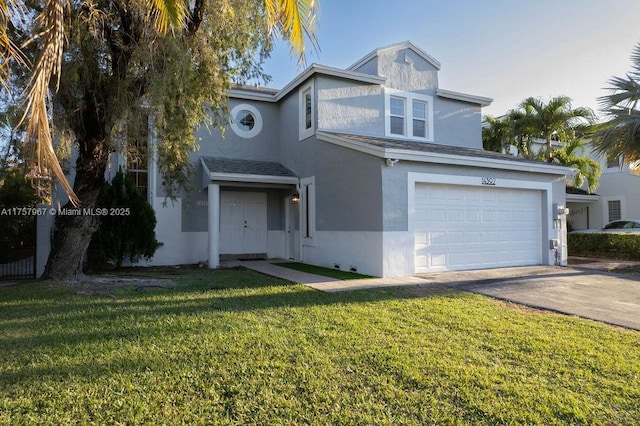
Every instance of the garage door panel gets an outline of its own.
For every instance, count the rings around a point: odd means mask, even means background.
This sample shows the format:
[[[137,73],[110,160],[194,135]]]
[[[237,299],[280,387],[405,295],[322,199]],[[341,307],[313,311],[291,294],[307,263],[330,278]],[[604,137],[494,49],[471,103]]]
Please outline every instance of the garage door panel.
[[[448,222],[452,223],[450,222],[460,223],[464,222],[464,211],[462,210],[450,210],[447,216]]]
[[[416,272],[425,272],[441,270],[457,270],[539,264],[541,260],[541,198],[540,191],[497,188],[472,187],[456,185],[432,184],[418,184],[416,186],[416,200],[415,233],[415,248]]]
[[[466,211],[466,222],[469,223],[476,223],[481,221],[481,211],[479,210],[472,210],[470,209]]]

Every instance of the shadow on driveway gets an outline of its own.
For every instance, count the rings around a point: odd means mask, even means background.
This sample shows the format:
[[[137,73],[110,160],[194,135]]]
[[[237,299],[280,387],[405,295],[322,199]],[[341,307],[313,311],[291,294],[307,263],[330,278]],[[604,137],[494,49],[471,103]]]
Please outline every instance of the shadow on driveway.
[[[473,272],[466,272],[461,280],[451,280],[447,286],[533,307],[582,317],[632,329],[640,330],[640,279],[630,276],[616,273],[593,270],[585,270],[568,267],[559,268],[549,267],[532,268],[508,268],[514,272],[510,274],[500,270],[477,271],[477,279],[473,279]],[[525,269],[530,271],[526,274],[519,273]]]

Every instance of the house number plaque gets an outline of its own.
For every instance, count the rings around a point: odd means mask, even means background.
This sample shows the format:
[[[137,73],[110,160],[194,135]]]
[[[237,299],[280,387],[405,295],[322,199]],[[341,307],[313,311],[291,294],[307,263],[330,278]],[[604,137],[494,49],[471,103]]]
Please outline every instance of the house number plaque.
[[[484,185],[495,186],[496,184],[496,178],[490,177],[482,177],[481,183]]]

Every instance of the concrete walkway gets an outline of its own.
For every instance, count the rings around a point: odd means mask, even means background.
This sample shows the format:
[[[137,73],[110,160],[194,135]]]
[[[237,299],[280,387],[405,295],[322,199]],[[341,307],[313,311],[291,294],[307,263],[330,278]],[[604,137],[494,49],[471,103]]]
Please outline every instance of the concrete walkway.
[[[327,292],[331,292],[411,285],[435,285],[472,292],[537,308],[578,316],[632,329],[640,330],[640,279],[626,275],[585,268],[569,267],[538,266],[424,274],[413,277],[360,279],[343,281],[277,266],[277,259],[267,261],[241,261],[225,262],[222,266],[243,266],[273,276],[294,282],[305,284],[315,289]]]

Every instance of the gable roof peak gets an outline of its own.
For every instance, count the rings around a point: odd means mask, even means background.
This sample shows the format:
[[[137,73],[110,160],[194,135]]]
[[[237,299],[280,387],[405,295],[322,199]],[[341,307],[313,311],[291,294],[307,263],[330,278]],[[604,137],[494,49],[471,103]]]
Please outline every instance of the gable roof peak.
[[[381,47],[375,49],[352,65],[347,70],[353,71],[381,53],[386,51],[395,50],[409,49],[413,51],[436,68],[438,70],[440,70],[441,66],[440,62],[410,40],[405,41]]]

